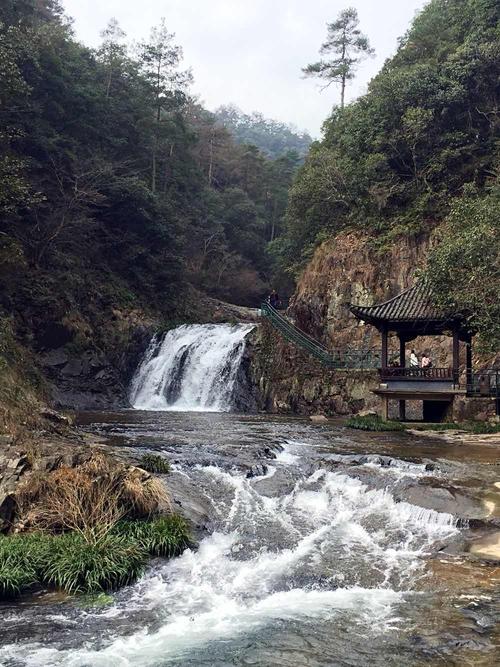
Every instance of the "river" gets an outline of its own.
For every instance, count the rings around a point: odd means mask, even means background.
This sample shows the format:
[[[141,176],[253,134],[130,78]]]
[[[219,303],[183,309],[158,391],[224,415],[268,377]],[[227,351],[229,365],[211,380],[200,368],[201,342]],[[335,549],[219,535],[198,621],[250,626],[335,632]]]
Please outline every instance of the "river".
[[[499,664],[499,569],[469,558],[464,549],[473,532],[458,516],[485,516],[483,506],[499,474],[497,447],[465,447],[404,433],[386,434],[357,433],[334,422],[319,424],[296,418],[194,412],[129,412],[80,414],[79,423],[103,438],[104,444],[126,460],[137,461],[145,451],[159,452],[169,457],[173,470],[164,480],[195,527],[198,546],[172,561],[154,560],[140,581],[114,594],[110,603],[100,606],[47,594],[2,607],[0,663],[7,667],[34,666],[176,667],[271,666],[296,667],[357,666],[412,667],[417,665],[488,666]]]

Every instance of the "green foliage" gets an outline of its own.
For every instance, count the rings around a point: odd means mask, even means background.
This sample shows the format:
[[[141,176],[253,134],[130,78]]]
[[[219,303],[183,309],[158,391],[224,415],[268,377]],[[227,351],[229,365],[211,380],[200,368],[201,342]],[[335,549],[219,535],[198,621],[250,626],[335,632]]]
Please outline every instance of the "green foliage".
[[[92,346],[111,356],[118,353],[121,334],[126,340],[129,311],[153,313],[172,321],[185,313],[190,284],[211,295],[252,305],[258,304],[269,285],[273,259],[266,253],[267,243],[281,234],[288,189],[300,157],[284,150],[297,138],[285,128],[256,118],[270,137],[276,129],[286,135],[281,147],[262,153],[254,146],[240,144],[215,116],[200,107],[188,92],[192,74],[182,66],[182,52],[163,20],[136,49],[130,49],[117,22],[112,20],[102,34],[102,46],[92,51],[77,42],[56,0],[8,0],[0,5],[0,268],[0,316],[14,314],[12,330],[25,347],[37,350],[69,344],[80,352]],[[47,333],[57,328],[67,330],[66,341],[53,341]]]
[[[120,536],[110,535],[95,544],[89,544],[79,535],[71,533],[53,538],[52,548],[47,554],[40,576],[44,582],[62,589],[69,593],[85,592],[90,593],[114,589],[132,582],[142,573],[146,562],[146,554],[137,541],[126,539]]]
[[[34,533],[0,537],[0,599],[12,598],[37,583],[58,588],[70,593],[98,594],[131,583],[140,576],[146,565],[148,554],[152,556],[175,557],[191,544],[190,532],[184,519],[176,514],[147,521],[121,521],[113,528],[112,532],[95,543],[88,543],[82,535],[73,532],[57,535]],[[93,603],[108,603],[106,598]]]
[[[0,566],[0,599],[8,599],[17,596],[24,590],[30,587],[35,581],[31,573],[18,566],[1,563]]]
[[[379,432],[390,431],[404,431],[410,429],[421,431],[440,431],[458,430],[468,432],[474,434],[481,434],[500,433],[500,424],[493,424],[488,422],[478,421],[472,421],[460,423],[449,422],[437,423],[403,423],[395,421],[383,421],[378,415],[368,415],[366,416],[354,416],[348,419],[345,424],[347,427],[359,430]]]
[[[161,517],[148,521],[122,521],[115,527],[114,532],[121,536],[135,540],[149,555],[156,556],[172,557],[178,555],[191,544],[190,532],[186,521],[178,515],[174,514],[165,517]]]
[[[300,158],[304,158],[312,142],[312,138],[307,133],[299,132],[293,127],[281,122],[265,118],[261,113],[257,112],[246,114],[233,105],[225,105],[218,108],[215,112],[215,116],[219,124],[228,129],[239,144],[256,146],[263,154],[272,159],[278,159],[285,156],[290,152],[296,152]]]
[[[500,433],[500,424],[496,424],[487,422],[475,421],[477,422],[468,422],[465,426],[466,430],[472,433],[477,434],[489,434]]]
[[[170,464],[168,460],[163,457],[159,455],[149,454],[144,454],[139,461],[139,466],[143,469],[147,471],[152,473],[163,474],[168,474],[170,471]]]
[[[39,534],[16,535],[11,537],[0,537],[0,599],[14,597],[30,587],[40,579],[40,574],[51,544],[50,537]]]
[[[367,431],[403,431],[407,428],[405,425],[399,422],[389,421],[384,421],[377,415],[368,415],[366,416],[355,416],[348,419],[345,425],[350,428]]]
[[[500,186],[496,184],[487,195],[479,196],[477,192],[463,196],[453,202],[450,214],[445,223],[438,229],[437,243],[431,251],[425,276],[432,288],[437,300],[445,310],[463,313],[467,319],[470,330],[479,333],[484,349],[494,352],[500,348],[500,226],[498,217],[500,208]]]

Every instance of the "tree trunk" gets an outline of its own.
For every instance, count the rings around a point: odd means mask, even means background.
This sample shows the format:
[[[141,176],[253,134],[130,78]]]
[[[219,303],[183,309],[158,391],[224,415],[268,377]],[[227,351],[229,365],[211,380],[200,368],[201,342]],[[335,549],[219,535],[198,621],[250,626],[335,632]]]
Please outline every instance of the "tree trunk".
[[[347,38],[345,28],[343,32],[342,49],[342,54],[341,59],[343,64],[344,70],[342,75],[341,86],[341,110],[345,109],[344,108],[345,102],[345,96],[346,80],[347,72],[345,71],[346,55],[346,42]]]
[[[209,143],[209,157],[208,180],[208,185],[210,188],[212,184],[213,162],[213,150],[214,134],[214,130],[212,130],[211,135],[211,137]]]
[[[156,101],[156,125],[152,158],[152,170],[151,189],[154,194],[156,191],[157,169],[157,157],[159,141],[159,131],[161,115],[160,90],[161,80],[161,61],[159,59],[157,69],[157,78]]]

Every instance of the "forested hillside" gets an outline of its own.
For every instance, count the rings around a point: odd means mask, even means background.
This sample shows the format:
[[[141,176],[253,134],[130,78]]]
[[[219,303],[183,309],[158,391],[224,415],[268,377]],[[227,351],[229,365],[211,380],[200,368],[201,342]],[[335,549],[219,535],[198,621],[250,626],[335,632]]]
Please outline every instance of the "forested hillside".
[[[281,157],[292,151],[296,152],[302,159],[306,155],[312,142],[312,138],[305,132],[300,132],[285,123],[265,118],[261,113],[257,112],[246,114],[232,104],[221,107],[214,112],[219,124],[229,129],[239,143],[256,145],[266,156],[273,158]]]
[[[343,109],[336,108],[324,126],[324,140],[315,143],[291,190],[286,235],[274,244],[283,270],[297,275],[319,243],[349,229],[365,235],[380,252],[380,262],[397,237],[415,238],[432,235],[435,249],[430,253],[427,276],[442,304],[465,312],[487,346],[496,350],[500,341],[500,157],[499,153],[500,35],[500,4],[495,0],[432,0],[419,14],[394,55],[370,84],[367,94]]]
[[[99,335],[101,314],[112,308],[154,308],[168,319],[185,312],[190,286],[209,294],[244,304],[256,304],[267,288],[271,270],[266,247],[280,233],[287,192],[300,157],[291,151],[271,160],[255,146],[239,142],[190,96],[192,75],[182,62],[182,51],[163,23],[132,51],[116,21],[109,22],[99,49],[91,50],[77,42],[56,0],[6,0],[0,6],[0,214],[1,317],[12,326],[18,339],[36,349],[46,345],[46,333],[61,328],[61,340]]]

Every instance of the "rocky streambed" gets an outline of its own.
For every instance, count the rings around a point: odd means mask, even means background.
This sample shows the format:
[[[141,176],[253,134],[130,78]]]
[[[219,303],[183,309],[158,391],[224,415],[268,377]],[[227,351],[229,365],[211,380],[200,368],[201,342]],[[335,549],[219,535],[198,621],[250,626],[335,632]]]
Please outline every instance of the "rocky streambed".
[[[471,552],[471,545],[495,538],[500,516],[498,443],[466,445],[406,433],[376,434],[353,432],[336,423],[315,424],[301,419],[223,414],[129,412],[81,414],[80,422],[99,437],[103,446],[128,463],[136,463],[146,451],[167,456],[173,467],[166,480],[179,509],[192,523],[199,545],[173,561],[154,561],[141,581],[120,591],[103,607],[45,596],[2,607],[0,663],[9,667],[25,665],[183,665],[367,665],[495,665],[499,647],[499,567],[491,555]]]

